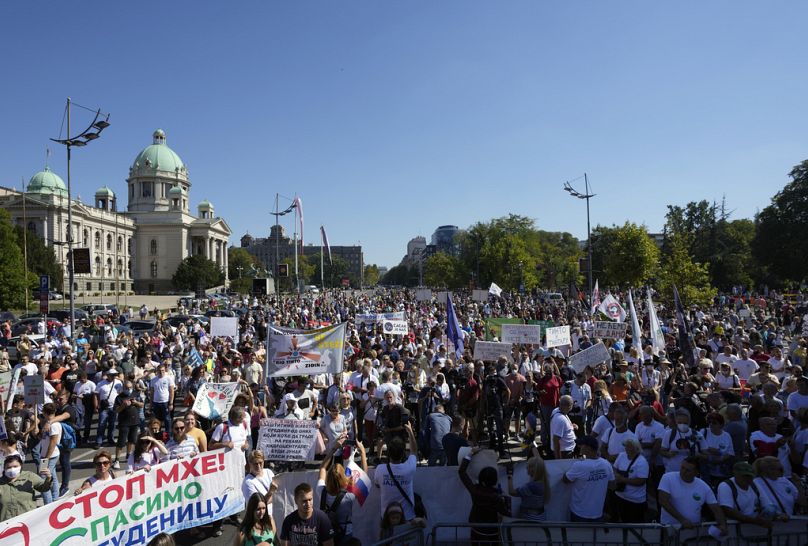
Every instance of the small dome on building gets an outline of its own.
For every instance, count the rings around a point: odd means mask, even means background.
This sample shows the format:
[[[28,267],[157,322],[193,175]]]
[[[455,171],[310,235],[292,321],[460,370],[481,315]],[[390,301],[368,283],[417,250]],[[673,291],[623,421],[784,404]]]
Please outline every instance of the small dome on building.
[[[213,205],[207,200],[203,200],[203,201],[199,203],[198,207],[200,210],[205,209],[212,209]]]
[[[180,185],[176,184],[169,190],[168,195],[174,197],[179,197],[185,195],[186,193],[185,189]]]
[[[63,197],[67,197],[67,189],[65,184],[62,179],[47,167],[45,169],[37,173],[30,179],[27,190],[27,193],[49,194],[56,195]]]
[[[102,186],[102,187],[98,189],[95,193],[95,198],[102,198],[106,197],[110,198],[114,198],[115,196],[114,192],[106,186]]]

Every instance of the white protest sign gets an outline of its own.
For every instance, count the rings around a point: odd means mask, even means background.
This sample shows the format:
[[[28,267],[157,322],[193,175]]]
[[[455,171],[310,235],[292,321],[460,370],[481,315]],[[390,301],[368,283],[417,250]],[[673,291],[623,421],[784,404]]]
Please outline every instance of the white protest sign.
[[[237,382],[230,383],[205,383],[198,389],[192,410],[193,412],[206,419],[215,420],[221,417],[226,418],[234,402],[235,398],[239,391]]]
[[[511,352],[512,344],[493,342],[478,341],[477,340],[474,345],[474,352],[473,356],[474,360],[493,361],[497,361],[500,356],[507,357],[509,361],[512,361]]]
[[[8,387],[8,391],[6,397],[6,409],[10,408],[14,394],[15,394],[17,389],[21,373],[21,368],[16,368],[12,373],[11,379]]]
[[[541,325],[502,324],[501,327],[502,334],[501,338],[503,343],[522,344],[541,344]]]
[[[358,329],[363,323],[367,328],[371,328],[377,323],[387,320],[405,320],[405,314],[402,310],[401,312],[383,313],[375,314],[377,313],[372,313],[356,314],[354,322]]]
[[[156,535],[163,532],[171,535],[182,530],[213,523],[244,510],[245,501],[240,489],[244,478],[245,459],[241,450],[204,452],[193,458],[177,459],[154,465],[149,472],[141,471],[130,474],[122,474],[115,479],[95,483],[93,487],[76,496],[70,495],[0,523],[0,546],[87,545],[112,545],[146,544]]]
[[[569,364],[576,373],[582,373],[587,366],[594,366],[602,362],[607,362],[611,360],[611,356],[608,350],[602,342],[572,355],[569,359]]]
[[[257,448],[264,453],[266,460],[287,461],[300,461],[313,460],[317,436],[319,432],[317,422],[310,420],[284,419],[269,418],[271,419],[261,419]]]
[[[440,291],[438,292],[437,293],[437,302],[446,305],[447,303],[447,299],[451,294],[454,300],[453,294],[452,292],[446,291]]]
[[[432,297],[432,291],[429,289],[421,288],[416,290],[415,295],[416,301],[431,301]]]
[[[384,320],[382,324],[383,325],[382,329],[384,334],[399,335],[407,335],[409,332],[408,323],[404,320]]]
[[[569,325],[552,327],[546,329],[546,333],[547,347],[550,348],[560,346],[571,345]]]
[[[488,301],[489,293],[487,290],[483,290],[475,289],[472,293],[472,297],[473,301],[480,302],[484,302]]]
[[[210,333],[211,337],[230,337],[234,339],[238,339],[238,317],[211,317],[210,322]]]
[[[35,404],[37,405],[45,403],[44,377],[40,375],[36,375],[32,376],[28,376],[24,377],[24,400],[26,404]]]
[[[341,373],[343,368],[345,328],[346,322],[338,325],[314,330],[310,330],[305,333],[282,333],[275,329],[271,330],[267,340],[267,357],[265,367],[266,377]]]
[[[593,329],[593,337],[604,339],[612,339],[616,340],[625,338],[627,330],[627,323],[623,323],[607,321],[595,321]]]

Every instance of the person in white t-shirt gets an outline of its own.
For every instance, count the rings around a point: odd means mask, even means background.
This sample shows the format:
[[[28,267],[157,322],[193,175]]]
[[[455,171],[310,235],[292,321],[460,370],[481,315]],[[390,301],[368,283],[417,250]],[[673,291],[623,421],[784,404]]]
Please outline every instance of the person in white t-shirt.
[[[797,413],[801,408],[808,408],[808,378],[802,376],[797,379],[797,386],[798,390],[788,395],[786,405],[793,424],[795,427],[799,427],[799,419]]]
[[[639,411],[640,422],[635,427],[635,435],[640,443],[644,456],[649,465],[650,471],[647,490],[652,491],[655,497],[658,483],[664,471],[664,466],[662,458],[660,454],[662,439],[665,431],[665,427],[655,419],[655,410],[649,406],[642,406]]]
[[[755,360],[748,358],[748,349],[742,349],[740,352],[740,358],[733,363],[733,367],[739,378],[747,382],[759,369],[759,365]]]
[[[616,485],[615,492],[617,499],[617,513],[622,523],[642,523],[646,521],[645,515],[646,501],[646,483],[650,473],[648,462],[643,455],[639,441],[635,438],[626,438],[623,442],[624,451],[619,454],[613,464]]]
[[[695,456],[707,449],[702,435],[690,427],[690,414],[686,409],[680,408],[675,412],[676,429],[667,429],[664,433],[660,452],[663,457],[666,472],[674,472],[679,470],[679,466],[684,459],[689,456]]]
[[[248,438],[250,434],[250,429],[244,418],[244,408],[239,406],[233,406],[228,413],[228,422],[217,425],[211,436],[211,442],[209,446],[209,450],[224,448],[228,450],[237,450],[246,451],[249,445]]]
[[[768,456],[756,460],[754,465],[757,470],[758,477],[753,481],[761,493],[761,497],[764,513],[776,514],[775,519],[786,521],[795,513],[794,509],[796,504],[806,507],[806,497],[801,484],[796,480],[792,482],[784,476],[784,468],[779,458]]]
[[[723,347],[723,352],[716,356],[715,361],[718,364],[729,363],[732,367],[738,359],[737,355],[732,354],[732,345],[728,344]]]
[[[717,490],[718,501],[727,518],[741,522],[759,525],[766,528],[771,528],[772,524],[771,520],[761,517],[762,500],[761,493],[754,481],[756,475],[753,466],[743,460],[733,464],[733,477],[719,484]]]
[[[574,404],[572,399],[569,395],[565,395],[560,398],[559,407],[553,410],[550,419],[550,433],[552,441],[552,448],[556,459],[567,459],[572,458],[575,445],[575,432],[576,426],[571,421],[568,415]]]
[[[716,384],[719,390],[730,390],[736,392],[740,392],[740,379],[732,370],[730,363],[726,362],[720,364],[720,368],[719,372],[715,377]]]
[[[605,459],[598,457],[598,443],[596,439],[590,436],[585,436],[577,441],[583,458],[575,461],[568,471],[563,474],[562,479],[564,483],[572,484],[572,493],[570,503],[570,521],[577,522],[598,522],[602,521],[604,505],[609,486],[613,486],[615,479],[613,468]]]
[[[272,500],[272,494],[277,489],[277,485],[274,481],[274,473],[269,469],[264,467],[264,456],[262,452],[258,450],[254,450],[249,455],[248,459],[249,471],[245,476],[241,489],[246,502],[254,493],[258,493],[266,499],[267,504],[271,504]]]
[[[698,458],[690,456],[681,461],[680,470],[664,474],[659,484],[659,502],[661,509],[660,523],[664,525],[680,526],[686,528],[694,528],[700,524],[702,507],[705,503],[714,515],[719,529],[722,535],[727,535],[727,526],[724,514],[719,505],[714,493],[706,483],[697,477],[699,462]]]
[[[614,428],[606,432],[601,447],[601,455],[611,463],[614,463],[620,453],[625,452],[624,442],[628,439],[636,439],[636,435],[628,428],[627,409],[622,405],[614,409]]]
[[[706,416],[708,427],[702,430],[701,434],[704,439],[705,449],[698,454],[703,461],[702,478],[713,487],[731,476],[731,465],[735,458],[735,454],[731,436],[724,429],[724,418],[719,412],[711,412]]]
[[[157,366],[156,375],[149,383],[149,389],[151,397],[154,416],[162,421],[165,430],[171,430],[172,414],[176,387],[172,376],[166,373],[166,365]]]
[[[415,518],[414,502],[415,502],[413,485],[417,462],[417,443],[411,426],[409,422],[403,426],[408,433],[410,453],[407,457],[404,441],[399,437],[392,438],[387,447],[390,463],[377,465],[374,474],[374,484],[380,491],[380,517],[384,517],[387,507],[396,502],[400,504],[404,511],[404,520],[409,521]],[[401,493],[400,489],[404,491],[406,499]]]

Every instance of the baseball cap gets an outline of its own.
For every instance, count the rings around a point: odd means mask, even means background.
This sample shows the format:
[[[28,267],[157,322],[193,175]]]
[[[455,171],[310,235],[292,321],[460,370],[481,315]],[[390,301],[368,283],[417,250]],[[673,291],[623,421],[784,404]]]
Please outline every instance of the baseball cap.
[[[755,477],[756,475],[755,471],[752,465],[747,462],[742,461],[736,462],[733,466],[733,473]]]

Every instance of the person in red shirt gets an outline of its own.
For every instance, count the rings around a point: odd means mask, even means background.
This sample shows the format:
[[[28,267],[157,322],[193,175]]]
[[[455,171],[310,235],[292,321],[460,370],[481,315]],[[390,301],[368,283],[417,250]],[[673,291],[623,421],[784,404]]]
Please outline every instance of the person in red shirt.
[[[537,383],[537,387],[539,394],[539,402],[542,421],[542,443],[548,450],[551,444],[549,435],[550,419],[553,411],[558,405],[562,383],[559,371],[552,358],[545,359],[543,367],[543,374]]]
[[[755,345],[752,352],[749,357],[751,359],[755,361],[759,364],[763,362],[768,362],[771,357],[772,356],[765,352],[762,345]]]

